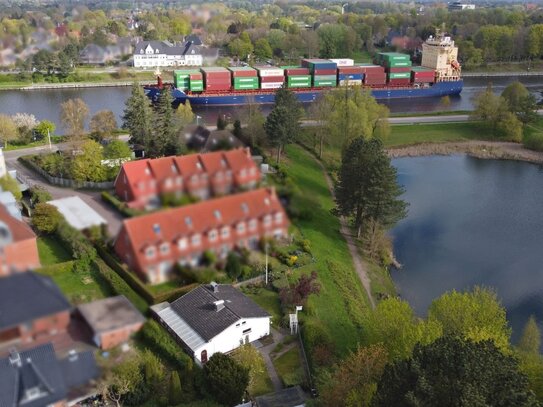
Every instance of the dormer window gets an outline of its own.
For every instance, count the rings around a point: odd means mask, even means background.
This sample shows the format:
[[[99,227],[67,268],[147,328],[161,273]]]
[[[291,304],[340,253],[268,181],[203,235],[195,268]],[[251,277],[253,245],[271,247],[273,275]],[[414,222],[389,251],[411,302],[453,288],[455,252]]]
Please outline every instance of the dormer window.
[[[188,244],[187,238],[182,238],[178,240],[178,248],[181,250],[185,250],[187,248]]]
[[[167,178],[165,181],[165,186],[166,188],[170,188],[172,186],[173,182],[171,178]]]
[[[226,226],[221,229],[221,237],[224,239],[229,237],[229,232],[230,234],[229,227]]]
[[[266,226],[270,225],[271,221],[271,215],[267,215],[263,218],[263,222],[265,226]]]
[[[241,223],[238,223],[236,228],[238,233],[241,234],[245,232],[245,223],[243,222],[239,222]]]
[[[283,216],[281,212],[279,212],[275,214],[274,219],[275,217],[275,222],[277,223],[281,223],[283,219]]]
[[[248,214],[249,210],[248,206],[245,202],[241,204],[241,208],[244,214]]]
[[[192,236],[191,240],[191,244],[194,246],[199,246],[201,243],[201,235],[197,234],[196,234]]]
[[[140,54],[144,54],[144,50],[142,50],[144,49],[140,50]]]
[[[156,223],[157,224],[153,224],[153,232],[158,235],[159,234],[161,233],[161,229],[160,224]]]
[[[256,229],[257,225],[257,220],[255,219],[251,219],[249,222],[249,230],[254,231]]]
[[[219,210],[214,210],[214,216],[219,222],[221,219],[221,214]]]
[[[159,52],[158,48],[155,52],[157,55]]]
[[[202,166],[200,162],[196,162],[196,165],[197,169],[201,170],[202,168]]]
[[[185,223],[189,228],[192,227],[192,220],[191,218],[187,216],[186,218],[185,216]]]
[[[245,169],[242,169],[240,172],[240,176],[242,177],[246,177],[247,174]]]
[[[270,205],[270,201],[269,198],[265,198],[264,201],[265,205],[269,206]]]
[[[213,242],[217,240],[218,235],[217,230],[211,230],[208,234],[208,238],[210,242]]]
[[[148,246],[145,251],[145,255],[147,259],[151,259],[155,257],[156,253],[156,251],[154,247],[152,246]]]

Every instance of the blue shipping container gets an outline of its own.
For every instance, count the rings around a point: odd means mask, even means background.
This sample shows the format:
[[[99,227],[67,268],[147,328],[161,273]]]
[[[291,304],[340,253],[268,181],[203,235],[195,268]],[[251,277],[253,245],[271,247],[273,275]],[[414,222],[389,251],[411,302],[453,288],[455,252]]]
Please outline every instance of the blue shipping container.
[[[363,80],[364,78],[364,74],[339,74],[338,77],[339,80]]]

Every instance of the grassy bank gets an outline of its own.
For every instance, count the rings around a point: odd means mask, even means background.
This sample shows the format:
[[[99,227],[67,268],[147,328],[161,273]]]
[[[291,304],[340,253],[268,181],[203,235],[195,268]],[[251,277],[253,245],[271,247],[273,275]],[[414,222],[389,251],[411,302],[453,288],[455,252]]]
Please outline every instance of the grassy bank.
[[[329,191],[321,168],[311,155],[300,146],[292,145],[286,149],[288,159],[284,161],[286,169],[296,185],[301,189],[302,205],[311,209],[312,219],[297,221],[296,225],[303,236],[311,242],[311,250],[316,262],[295,270],[295,273],[317,271],[322,288],[320,295],[311,297],[307,307],[302,313],[302,317],[319,321],[335,343],[336,348],[341,355],[355,348],[360,337],[363,314],[369,307],[368,299],[357,275],[346,243],[339,231],[340,227],[338,218],[330,213],[334,203]]]

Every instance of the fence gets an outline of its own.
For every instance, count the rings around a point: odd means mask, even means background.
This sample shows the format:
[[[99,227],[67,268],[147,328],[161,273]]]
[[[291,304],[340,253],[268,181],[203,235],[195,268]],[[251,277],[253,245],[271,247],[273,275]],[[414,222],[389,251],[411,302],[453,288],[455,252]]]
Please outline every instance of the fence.
[[[34,171],[43,177],[50,184],[62,187],[71,188],[85,188],[90,189],[105,190],[113,188],[114,183],[112,181],[104,182],[76,181],[72,179],[57,177],[53,177],[27,157],[20,157],[19,159],[25,166]]]

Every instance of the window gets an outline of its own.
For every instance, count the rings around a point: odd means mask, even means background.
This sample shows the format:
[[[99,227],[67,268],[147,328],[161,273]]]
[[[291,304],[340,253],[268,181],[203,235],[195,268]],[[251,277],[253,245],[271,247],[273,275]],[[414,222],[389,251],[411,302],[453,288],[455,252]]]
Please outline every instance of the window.
[[[192,236],[191,241],[192,245],[195,246],[199,246],[201,243],[201,236],[198,234],[196,234]]]
[[[221,220],[221,214],[219,210],[214,210],[214,216],[217,220]]]
[[[201,358],[200,358],[202,363],[206,363],[208,360],[207,352],[206,350],[202,350],[201,353]]]
[[[183,182],[183,181],[182,177],[177,177],[176,180],[176,184],[177,186],[181,186]]]
[[[250,170],[250,174],[251,176],[255,175],[256,171],[256,170],[253,166]]]
[[[171,187],[173,183],[173,182],[171,178],[167,178],[165,181],[165,187],[167,188],[171,188]]]
[[[161,228],[159,224],[153,224],[153,230],[156,235],[157,233],[157,235],[161,233]]]
[[[264,215],[263,222],[265,226],[269,226],[271,222],[271,215],[266,215],[265,217]]]
[[[169,243],[165,242],[160,245],[160,250],[161,254],[168,254],[170,250]]]
[[[213,242],[217,240],[218,234],[216,230],[211,230],[208,234],[208,238],[210,242]]]
[[[150,246],[146,248],[145,253],[146,258],[148,258],[149,259],[154,257],[156,253],[156,251],[154,247]]]
[[[249,222],[249,230],[254,231],[256,229],[257,225],[257,220],[255,219],[251,219]]]
[[[283,219],[282,213],[281,212],[277,212],[279,213],[276,213],[274,217],[275,217],[275,222],[277,223],[281,223]]]
[[[248,205],[245,202],[241,204],[242,212],[243,210],[244,214],[247,214],[249,211]]]
[[[237,224],[237,228],[236,228],[238,233],[241,234],[245,232],[245,223],[243,222],[241,222]]]
[[[189,228],[192,227],[192,220],[191,218],[187,216],[186,218],[185,216],[185,223]]]
[[[228,227],[226,226],[221,229],[221,237],[224,239],[229,237],[229,232],[230,232]]]
[[[240,176],[242,177],[246,177],[247,173],[246,175],[246,170],[244,169],[243,168],[240,172]]]

